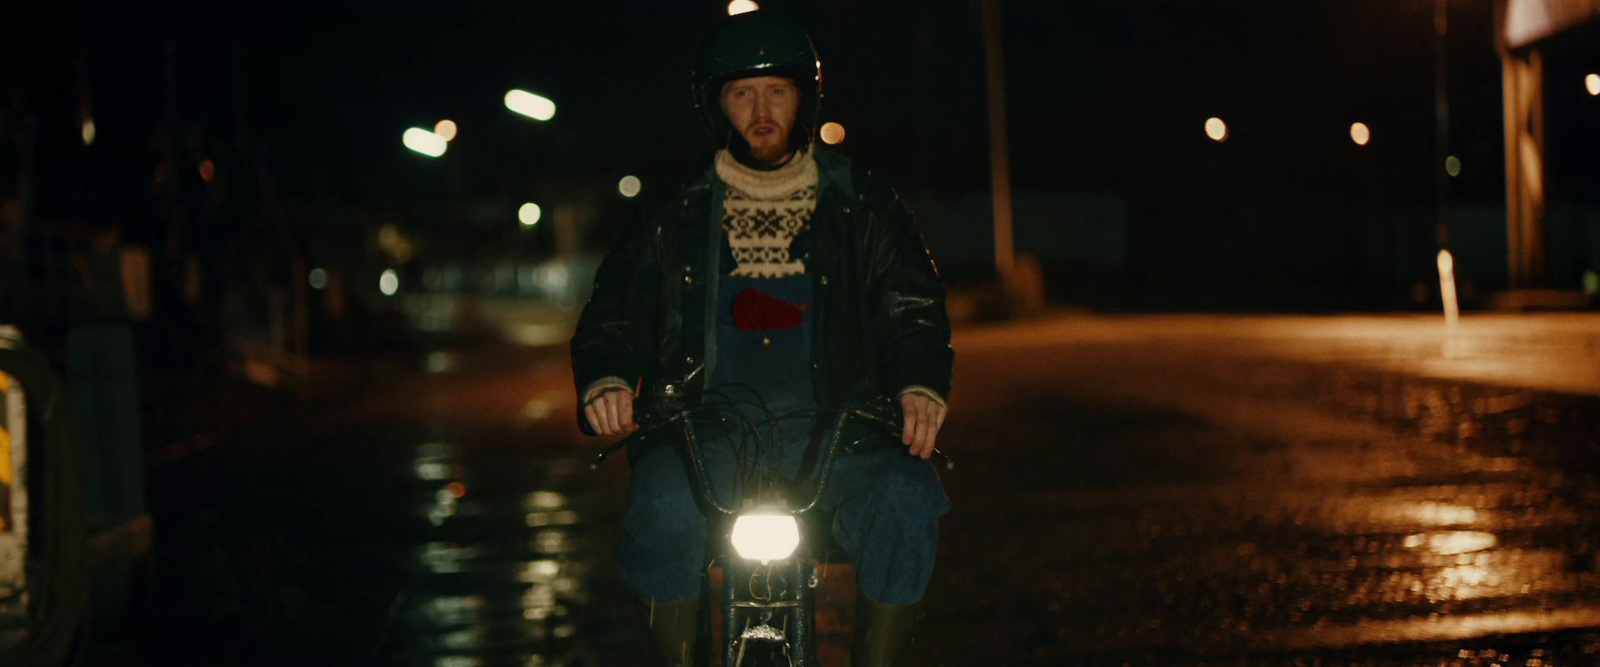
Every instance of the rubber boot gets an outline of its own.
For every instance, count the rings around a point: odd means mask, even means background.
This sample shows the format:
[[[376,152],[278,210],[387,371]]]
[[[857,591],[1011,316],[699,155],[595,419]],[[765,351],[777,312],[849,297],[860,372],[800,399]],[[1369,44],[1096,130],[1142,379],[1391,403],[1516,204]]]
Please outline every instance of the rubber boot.
[[[906,663],[916,623],[920,616],[920,602],[898,605],[877,602],[864,594],[859,594],[854,640],[846,667],[902,667]]]
[[[694,594],[687,598],[673,602],[653,604],[651,610],[651,632],[658,656],[665,667],[692,667],[694,662],[695,645],[698,635],[698,617],[700,609],[700,594]]]

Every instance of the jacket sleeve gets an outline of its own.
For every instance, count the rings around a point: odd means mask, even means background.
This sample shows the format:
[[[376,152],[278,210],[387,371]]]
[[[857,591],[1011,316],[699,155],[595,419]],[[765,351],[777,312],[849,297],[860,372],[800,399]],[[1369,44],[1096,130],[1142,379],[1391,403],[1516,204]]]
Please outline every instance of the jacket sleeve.
[[[643,217],[619,233],[597,271],[590,298],[579,318],[570,346],[576,389],[582,401],[584,392],[602,380],[621,381],[632,389],[636,387],[652,353],[649,328],[655,320],[654,277],[659,273],[659,251],[652,225]],[[594,434],[579,405],[578,416],[580,429],[587,434]]]
[[[949,397],[953,374],[954,353],[951,344],[951,327],[946,307],[945,289],[921,237],[915,230],[910,212],[891,190],[884,188],[869,198],[883,203],[873,207],[870,287],[873,297],[879,373],[883,392],[892,396],[912,387],[930,390],[943,399]]]

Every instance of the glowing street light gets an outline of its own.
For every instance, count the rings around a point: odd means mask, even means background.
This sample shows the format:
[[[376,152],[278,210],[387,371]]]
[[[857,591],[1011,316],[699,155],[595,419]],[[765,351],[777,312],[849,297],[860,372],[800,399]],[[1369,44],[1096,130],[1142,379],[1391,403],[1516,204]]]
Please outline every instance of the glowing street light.
[[[379,284],[380,291],[386,296],[392,296],[397,293],[399,286],[399,279],[397,273],[392,269],[386,269],[381,273]]]
[[[638,195],[642,188],[642,182],[638,177],[631,175],[627,175],[620,180],[618,186],[618,190],[621,195],[626,198],[632,198]]]
[[[728,6],[728,13],[730,16],[752,12],[759,10],[759,5],[752,0],[732,0]]]
[[[1351,125],[1350,132],[1350,136],[1355,143],[1360,146],[1364,146],[1368,144],[1371,137],[1370,129],[1365,123],[1357,122]]]
[[[844,139],[846,135],[845,129],[841,124],[834,122],[829,122],[822,125],[820,132],[820,138],[826,144],[833,145],[841,143]]]
[[[505,96],[504,101],[506,107],[515,112],[540,121],[548,121],[556,114],[556,104],[549,99],[539,95],[518,89],[510,90]]]
[[[86,118],[82,121],[81,128],[81,137],[85,146],[92,145],[97,135],[97,129],[93,118]]]
[[[439,135],[424,129],[412,127],[406,130],[403,136],[403,143],[407,148],[430,157],[440,157],[447,151],[448,141]]]
[[[1600,96],[1600,73],[1592,73],[1585,76],[1585,81],[1587,90],[1591,96]]]
[[[1447,157],[1445,164],[1445,168],[1448,175],[1452,177],[1456,177],[1460,174],[1462,166],[1461,160],[1457,157],[1453,155]]]
[[[457,135],[458,129],[456,122],[446,119],[438,122],[435,126],[433,132],[448,142],[453,140]]]
[[[542,210],[537,204],[529,202],[522,205],[518,211],[518,218],[520,223],[526,227],[530,227],[536,224],[542,216]]]
[[[1218,142],[1224,142],[1228,139],[1229,135],[1228,127],[1222,119],[1215,117],[1210,117],[1205,123],[1205,130],[1208,137]]]

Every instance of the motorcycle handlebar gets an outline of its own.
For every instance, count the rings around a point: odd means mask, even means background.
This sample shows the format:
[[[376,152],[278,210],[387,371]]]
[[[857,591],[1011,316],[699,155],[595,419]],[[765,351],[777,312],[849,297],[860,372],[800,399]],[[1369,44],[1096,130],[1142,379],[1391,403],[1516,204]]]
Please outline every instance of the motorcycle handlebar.
[[[639,427],[635,432],[620,439],[600,452],[590,463],[591,470],[597,470],[607,459],[650,431],[687,417],[687,413],[680,394],[674,387],[669,386],[648,392],[634,399],[634,415]],[[843,409],[844,413],[879,423],[897,437],[901,435],[904,418],[902,409],[895,400],[885,397],[857,404]],[[955,468],[953,459],[935,447],[933,455],[947,471]]]

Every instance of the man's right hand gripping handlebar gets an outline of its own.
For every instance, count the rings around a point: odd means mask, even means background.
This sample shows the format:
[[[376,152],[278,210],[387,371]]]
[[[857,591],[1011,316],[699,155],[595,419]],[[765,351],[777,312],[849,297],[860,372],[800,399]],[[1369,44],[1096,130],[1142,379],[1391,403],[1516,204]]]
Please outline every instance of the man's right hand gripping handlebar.
[[[585,416],[597,436],[627,435],[602,451],[591,463],[591,468],[596,469],[608,458],[636,439],[642,430],[649,430],[681,414],[683,409],[678,391],[671,385],[651,388],[643,397],[635,398],[633,392],[620,388],[607,391],[594,398],[584,406]]]
[[[596,435],[605,436],[623,435],[637,430],[638,426],[634,419],[634,392],[619,387],[607,390],[590,400],[583,408],[587,420]]]

